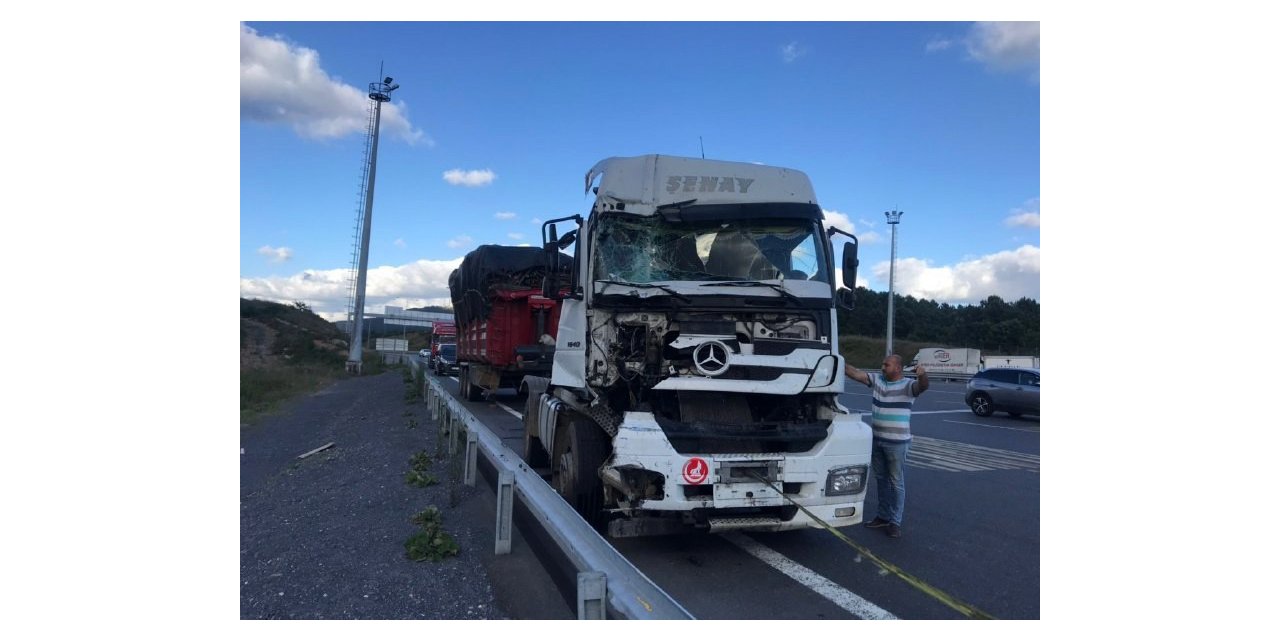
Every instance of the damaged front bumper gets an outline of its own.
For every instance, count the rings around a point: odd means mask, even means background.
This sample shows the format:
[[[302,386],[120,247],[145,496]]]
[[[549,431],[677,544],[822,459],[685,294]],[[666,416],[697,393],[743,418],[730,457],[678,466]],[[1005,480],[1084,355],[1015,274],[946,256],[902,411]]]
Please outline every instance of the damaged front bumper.
[[[858,414],[837,414],[828,436],[808,451],[799,453],[683,454],[676,451],[650,412],[627,412],[614,439],[614,454],[602,471],[606,483],[618,487],[629,487],[634,494],[641,485],[649,485],[646,499],[635,499],[622,513],[634,520],[657,516],[716,532],[731,530],[779,531],[822,526],[798,508],[797,504],[832,526],[843,527],[861,523],[871,456],[871,430]],[[861,467],[866,468],[859,491],[846,495],[829,495],[829,475],[833,470]],[[643,535],[662,532],[656,526],[630,522],[625,518],[610,525],[614,535]]]

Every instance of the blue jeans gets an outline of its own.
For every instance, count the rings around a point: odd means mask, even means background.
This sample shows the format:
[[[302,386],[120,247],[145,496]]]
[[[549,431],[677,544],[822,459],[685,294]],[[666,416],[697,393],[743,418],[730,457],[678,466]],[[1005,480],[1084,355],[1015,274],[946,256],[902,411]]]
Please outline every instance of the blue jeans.
[[[876,481],[878,503],[877,517],[901,525],[903,515],[906,492],[905,487],[905,463],[910,442],[895,443],[875,438],[873,442],[871,465]]]

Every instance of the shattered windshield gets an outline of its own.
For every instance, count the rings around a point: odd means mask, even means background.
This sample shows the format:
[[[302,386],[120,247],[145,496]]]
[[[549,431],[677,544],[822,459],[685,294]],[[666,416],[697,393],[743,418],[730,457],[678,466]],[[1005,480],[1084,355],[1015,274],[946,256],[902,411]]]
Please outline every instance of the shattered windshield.
[[[593,279],[641,283],[670,281],[767,280],[806,280],[830,282],[817,225],[811,220],[790,219],[780,220],[756,219],[685,222],[668,222],[659,217],[608,216],[600,220],[594,246]]]

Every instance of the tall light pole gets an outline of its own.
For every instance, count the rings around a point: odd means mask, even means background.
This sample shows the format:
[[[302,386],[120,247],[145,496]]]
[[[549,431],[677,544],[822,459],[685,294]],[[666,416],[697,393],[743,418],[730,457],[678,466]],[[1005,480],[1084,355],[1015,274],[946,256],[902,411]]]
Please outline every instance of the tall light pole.
[[[891,252],[887,331],[886,356],[891,355],[893,351],[894,323],[894,283],[896,259],[897,235],[897,227],[904,212],[894,210],[885,212],[887,222],[891,227]]]
[[[360,253],[354,307],[354,321],[352,329],[352,341],[346,366],[347,370],[357,374],[361,373],[363,340],[364,308],[374,189],[381,104],[390,100],[389,93],[399,88],[399,84],[393,84],[392,77],[386,77],[380,82],[370,83],[368,96],[374,103],[374,120],[372,124],[372,138],[364,202],[365,206],[360,243]]]

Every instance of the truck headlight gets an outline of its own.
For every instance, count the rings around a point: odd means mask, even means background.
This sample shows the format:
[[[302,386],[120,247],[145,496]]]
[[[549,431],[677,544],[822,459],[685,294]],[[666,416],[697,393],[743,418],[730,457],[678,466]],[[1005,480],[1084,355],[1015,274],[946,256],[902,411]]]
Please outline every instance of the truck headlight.
[[[825,355],[820,358],[805,388],[819,388],[829,386],[836,381],[836,373],[835,369],[837,360],[833,355]]]
[[[864,491],[868,470],[867,465],[859,465],[831,469],[828,473],[825,492],[827,496],[856,494]]]

